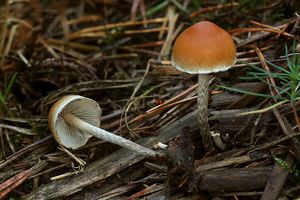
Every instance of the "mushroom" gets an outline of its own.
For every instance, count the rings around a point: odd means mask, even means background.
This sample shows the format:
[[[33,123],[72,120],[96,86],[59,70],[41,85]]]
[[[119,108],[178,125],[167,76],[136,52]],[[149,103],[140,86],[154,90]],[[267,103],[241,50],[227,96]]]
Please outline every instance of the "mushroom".
[[[173,47],[172,56],[172,60],[171,62],[174,67],[181,71],[192,74],[198,74],[198,118],[200,125],[200,132],[205,149],[209,151],[213,149],[213,147],[208,120],[208,101],[209,79],[209,74],[222,71],[226,71],[234,65],[236,61],[236,49],[232,38],[227,32],[212,22],[206,21],[200,21],[183,31],[176,39]]]
[[[54,104],[50,110],[48,117],[48,124],[51,131],[56,141],[60,144],[68,148],[76,149],[86,144],[86,143],[90,137],[94,136],[104,140],[121,146],[136,152],[144,156],[150,156],[152,157],[158,154],[154,151],[142,146],[122,137],[111,133],[100,128],[99,127],[100,125],[101,109],[98,104],[94,101],[88,98],[82,96],[76,95],[69,95],[63,97]]]

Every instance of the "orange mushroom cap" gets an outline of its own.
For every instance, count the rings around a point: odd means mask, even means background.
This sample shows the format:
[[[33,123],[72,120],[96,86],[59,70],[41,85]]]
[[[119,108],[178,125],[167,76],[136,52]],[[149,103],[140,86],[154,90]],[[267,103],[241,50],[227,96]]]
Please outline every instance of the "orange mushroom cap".
[[[235,64],[236,60],[236,48],[231,35],[221,28],[215,24],[211,22],[207,21],[201,21],[191,26],[181,33],[177,38],[175,42],[173,47],[172,58],[172,65],[178,69],[178,70],[192,74],[207,74],[215,72],[223,71],[227,70]]]

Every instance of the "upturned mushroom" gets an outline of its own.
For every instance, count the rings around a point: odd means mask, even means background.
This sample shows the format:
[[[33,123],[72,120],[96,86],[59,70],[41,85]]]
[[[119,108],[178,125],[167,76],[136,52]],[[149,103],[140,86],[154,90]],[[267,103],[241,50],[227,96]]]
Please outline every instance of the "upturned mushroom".
[[[106,141],[116,144],[136,152],[144,156],[150,156],[152,157],[158,154],[154,151],[142,146],[129,140],[99,128],[100,124],[101,113],[101,109],[98,104],[94,101],[88,98],[82,96],[76,95],[69,95],[63,97],[55,103],[52,107],[49,112],[48,119],[48,124],[51,131],[56,141],[60,144],[68,148],[76,149],[86,144],[86,143],[90,137],[94,136]]]
[[[232,38],[227,32],[212,22],[206,21],[200,21],[183,31],[176,39],[173,47],[172,56],[172,60],[171,62],[174,67],[181,71],[192,74],[198,74],[198,118],[200,125],[200,132],[205,149],[209,151],[213,149],[213,147],[208,120],[208,97],[210,73],[225,71],[232,67],[236,61],[236,48]]]

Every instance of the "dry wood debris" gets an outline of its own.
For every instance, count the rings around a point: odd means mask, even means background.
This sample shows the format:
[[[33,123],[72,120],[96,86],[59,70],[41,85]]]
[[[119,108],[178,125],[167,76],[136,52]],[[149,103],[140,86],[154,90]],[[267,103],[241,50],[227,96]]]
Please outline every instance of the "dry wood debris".
[[[294,100],[289,99],[289,88],[283,91],[284,80],[277,76],[282,68],[288,71],[287,57],[299,59],[296,65],[300,68],[299,15],[300,4],[295,0],[259,1],[214,1],[168,0],[164,1],[124,0],[41,1],[35,0],[4,0],[0,5],[0,182],[0,199],[117,199],[283,199],[296,199],[300,197],[299,183],[300,169],[300,150],[299,89]],[[173,43],[177,35],[188,26],[200,20],[211,20],[229,32],[236,43],[239,60],[231,71],[217,75],[210,83],[209,119],[216,147],[215,151],[205,152],[200,136],[195,112],[197,76],[180,73],[171,66],[170,57]],[[165,156],[158,158],[146,158],[114,145],[93,138],[84,147],[67,153],[60,148],[51,136],[47,126],[47,114],[51,105],[61,97],[68,94],[77,94],[94,99],[103,108],[101,127],[151,148],[166,144],[167,149],[159,149]],[[241,80],[256,68],[272,74],[264,79]],[[227,86],[236,90],[225,89],[219,86]],[[240,94],[236,89],[249,92]],[[295,87],[299,88],[300,78]],[[257,96],[249,93],[262,94]]]

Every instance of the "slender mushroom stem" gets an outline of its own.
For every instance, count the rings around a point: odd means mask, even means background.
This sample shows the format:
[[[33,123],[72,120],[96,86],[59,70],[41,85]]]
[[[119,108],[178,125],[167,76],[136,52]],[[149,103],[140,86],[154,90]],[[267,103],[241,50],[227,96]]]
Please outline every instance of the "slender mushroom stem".
[[[202,139],[203,144],[207,152],[213,149],[213,145],[210,133],[210,129],[208,121],[208,102],[209,82],[209,74],[199,74],[198,77],[198,101],[197,99],[198,107],[198,119],[200,127],[200,132]]]
[[[87,132],[94,136],[106,141],[116,144],[136,152],[144,156],[148,156],[153,157],[157,155],[158,154],[154,151],[124,138],[114,134],[92,125],[88,123],[69,113],[65,113],[63,117],[66,122],[67,123],[72,126],[85,132]]]

